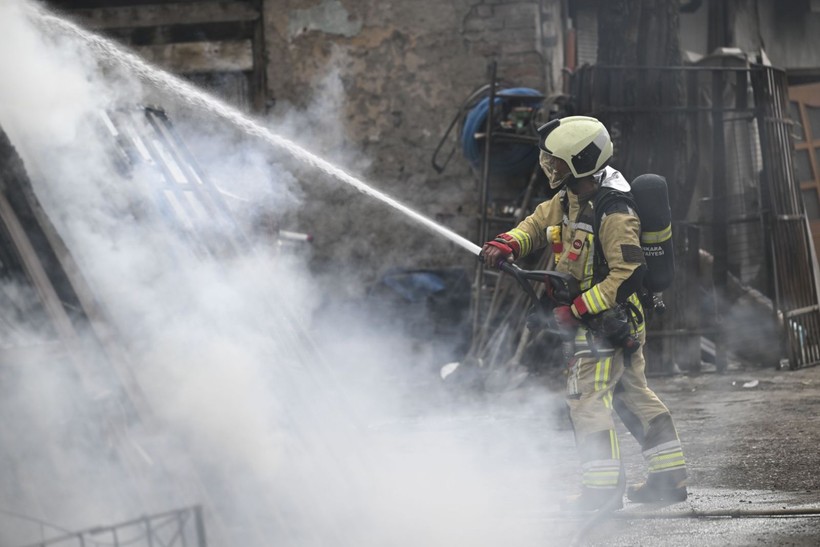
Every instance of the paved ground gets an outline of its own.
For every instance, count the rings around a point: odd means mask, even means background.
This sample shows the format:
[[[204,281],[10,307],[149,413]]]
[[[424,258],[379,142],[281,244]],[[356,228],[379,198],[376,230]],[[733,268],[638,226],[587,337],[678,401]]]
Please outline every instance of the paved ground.
[[[695,376],[650,377],[649,383],[671,410],[678,426],[690,473],[690,498],[685,502],[664,507],[628,504],[621,510],[590,525],[589,518],[561,514],[559,500],[577,490],[579,471],[572,434],[565,415],[560,374],[529,380],[516,390],[480,395],[463,387],[443,389],[435,367],[422,366],[408,386],[405,365],[396,364],[396,379],[404,384],[403,397],[408,397],[397,415],[373,413],[368,425],[390,455],[401,453],[400,475],[419,478],[390,487],[391,491],[411,490],[421,499],[436,498],[413,508],[416,525],[433,529],[428,545],[509,545],[514,547],[580,545],[607,546],[673,546],[820,545],[820,366],[797,371],[768,368],[732,368],[724,374],[705,372]],[[638,444],[619,426],[622,452],[629,482],[641,480],[645,469]],[[450,537],[454,529],[463,524],[468,527],[462,536]],[[396,358],[385,357],[377,360],[386,363]],[[392,543],[414,545],[419,542]]]
[[[820,545],[820,489],[817,477],[820,464],[820,367],[796,371],[765,369],[731,370],[725,374],[709,373],[650,378],[650,384],[673,411],[685,450],[691,476],[690,497],[686,502],[663,507],[629,504],[609,518],[590,523],[590,518],[561,514],[557,500],[574,490],[579,475],[570,431],[561,424],[558,392],[539,406],[532,404],[532,394],[547,389],[536,383],[462,407],[463,414],[444,425],[417,417],[418,443],[433,444],[442,434],[466,436],[482,428],[485,439],[500,438],[503,433],[516,429],[544,439],[535,456],[510,463],[510,453],[485,440],[483,458],[496,467],[507,466],[506,477],[489,495],[506,501],[497,519],[510,529],[515,545],[677,546]],[[622,451],[630,482],[641,478],[644,468],[638,445],[621,427]],[[543,484],[554,491],[528,505],[521,497],[531,483]],[[555,415],[546,422],[539,417],[545,412]],[[517,402],[527,402],[520,411],[515,410]],[[515,439],[506,438],[498,443],[516,443]]]
[[[684,445],[691,475],[690,500],[667,507],[629,505],[591,532],[583,533],[583,521],[579,522],[574,540],[591,545],[787,545],[804,546],[820,544],[820,493],[818,476],[820,458],[820,367],[797,371],[762,369],[732,370],[725,374],[708,374],[650,379],[650,383],[672,410]],[[624,441],[627,467],[631,475],[639,474],[640,460],[635,444]]]

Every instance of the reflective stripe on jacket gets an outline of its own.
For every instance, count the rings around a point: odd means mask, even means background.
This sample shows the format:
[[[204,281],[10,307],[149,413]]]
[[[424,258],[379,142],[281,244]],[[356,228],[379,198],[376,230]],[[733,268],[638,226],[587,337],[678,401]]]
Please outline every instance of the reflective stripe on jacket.
[[[640,250],[640,221],[635,211],[628,207],[625,212],[616,212],[603,215],[599,232],[602,248],[609,270],[608,275],[594,284],[593,273],[594,242],[592,205],[591,199],[580,202],[578,196],[564,188],[556,196],[538,205],[532,214],[507,233],[519,243],[521,251],[519,258],[552,243],[548,232],[551,227],[560,227],[562,244],[560,253],[556,258],[556,271],[568,273],[580,282],[583,300],[590,313],[597,314],[614,306],[619,288],[641,264],[634,255],[634,249]],[[629,187],[622,175],[614,169],[608,167],[595,175],[600,183],[627,192]],[[562,198],[568,201],[568,211],[565,215]]]

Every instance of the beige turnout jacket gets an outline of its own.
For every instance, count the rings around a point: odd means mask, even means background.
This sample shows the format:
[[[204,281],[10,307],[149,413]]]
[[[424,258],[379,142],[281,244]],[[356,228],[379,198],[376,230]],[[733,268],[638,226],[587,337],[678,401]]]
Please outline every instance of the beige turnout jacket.
[[[555,197],[538,205],[533,213],[507,233],[518,242],[520,249],[519,258],[552,243],[556,262],[555,267],[556,271],[568,273],[578,280],[582,289],[581,302],[576,299],[572,312],[579,316],[584,307],[590,314],[596,314],[614,306],[619,288],[644,261],[640,243],[640,221],[635,211],[631,209],[604,215],[599,232],[601,246],[609,268],[609,274],[596,284],[593,280],[593,262],[594,252],[592,199],[579,200],[578,196],[564,188]],[[617,170],[607,167],[594,175],[601,186],[607,186],[623,191],[629,191],[630,187],[627,181]],[[566,215],[561,201],[568,198],[568,208]]]

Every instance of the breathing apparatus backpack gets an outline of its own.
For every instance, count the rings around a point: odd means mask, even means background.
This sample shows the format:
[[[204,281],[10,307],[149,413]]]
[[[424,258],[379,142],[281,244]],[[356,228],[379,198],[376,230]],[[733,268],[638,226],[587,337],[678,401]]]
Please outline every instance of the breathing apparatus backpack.
[[[625,203],[637,212],[641,223],[641,246],[646,263],[646,268],[641,285],[637,290],[646,308],[653,309],[661,315],[666,309],[662,299],[662,291],[669,287],[674,279],[675,268],[671,224],[671,210],[669,204],[666,180],[661,176],[653,174],[645,174],[637,177],[631,184],[631,192],[622,192],[603,186],[595,196],[593,204],[595,215],[593,227],[595,242],[595,256],[593,268],[593,276],[598,280],[606,276],[608,270],[598,236],[598,232],[603,216],[612,205],[617,202]]]
[[[604,339],[613,347],[623,349],[626,357],[638,350],[641,344],[637,335],[637,326],[645,320],[644,314],[630,299],[631,294],[637,294],[645,311],[651,310],[661,314],[666,310],[662,298],[662,291],[670,286],[674,278],[675,267],[672,240],[671,215],[665,178],[658,175],[646,174],[638,177],[631,183],[631,192],[623,192],[607,186],[600,187],[593,199],[593,214],[585,220],[592,223],[594,244],[593,259],[593,283],[599,283],[608,275],[609,269],[598,234],[604,214],[624,211],[629,207],[637,213],[641,223],[640,243],[646,268],[640,268],[622,284],[616,297],[616,305],[598,314],[581,318],[594,353],[593,334]],[[528,275],[543,279],[550,287],[548,300],[540,299],[542,307],[570,305],[581,292],[578,282],[570,274],[552,271],[525,272],[505,264],[507,271],[515,274],[521,283]],[[565,216],[570,208],[565,188],[559,196]],[[542,319],[537,315],[543,310],[535,310],[532,323],[536,324]],[[532,298],[536,301],[540,301],[533,293]]]
[[[661,315],[666,310],[662,298],[662,291],[670,286],[674,278],[675,269],[671,227],[671,210],[669,205],[666,181],[663,177],[652,174],[638,176],[632,183],[630,192],[624,192],[608,187],[600,187],[593,200],[593,232],[594,242],[593,279],[596,284],[608,276],[609,270],[598,234],[605,213],[620,209],[625,205],[636,211],[641,223],[640,241],[646,266],[642,276],[637,275],[625,281],[619,290],[617,305],[588,320],[588,328],[602,336],[614,347],[621,347],[627,357],[640,348],[640,342],[634,329],[646,318],[629,299],[630,294],[637,293],[645,311],[652,310]]]

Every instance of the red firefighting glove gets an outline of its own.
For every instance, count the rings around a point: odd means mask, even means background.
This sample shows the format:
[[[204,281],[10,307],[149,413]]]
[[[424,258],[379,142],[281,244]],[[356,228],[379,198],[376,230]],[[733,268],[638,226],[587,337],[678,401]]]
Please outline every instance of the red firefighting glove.
[[[537,305],[530,309],[530,310],[526,317],[526,326],[529,331],[534,334],[539,332],[549,326],[549,319],[548,312],[545,312],[542,306]]]
[[[482,254],[486,265],[490,267],[500,268],[500,264],[504,261],[510,261],[518,256],[519,246],[516,240],[506,233],[497,235],[494,240],[486,242],[482,249]]]
[[[553,314],[559,327],[565,330],[569,331],[577,329],[581,324],[579,319],[574,315],[570,306],[560,306],[553,309]]]

